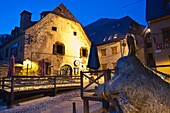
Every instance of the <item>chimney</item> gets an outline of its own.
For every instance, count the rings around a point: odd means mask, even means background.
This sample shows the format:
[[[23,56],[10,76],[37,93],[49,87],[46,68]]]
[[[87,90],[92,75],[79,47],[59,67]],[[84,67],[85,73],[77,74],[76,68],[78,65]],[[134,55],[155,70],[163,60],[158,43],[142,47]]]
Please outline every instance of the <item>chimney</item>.
[[[19,15],[21,15],[20,22],[20,32],[24,31],[26,29],[31,26],[31,16],[33,14],[25,10]]]
[[[52,11],[43,11],[40,15],[40,19],[44,18],[45,16],[51,12]]]

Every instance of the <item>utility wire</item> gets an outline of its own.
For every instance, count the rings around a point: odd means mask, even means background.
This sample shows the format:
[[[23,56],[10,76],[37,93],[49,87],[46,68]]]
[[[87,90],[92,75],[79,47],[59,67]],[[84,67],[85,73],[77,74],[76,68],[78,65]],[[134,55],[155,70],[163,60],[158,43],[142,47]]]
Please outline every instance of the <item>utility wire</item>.
[[[144,0],[139,0],[134,2],[133,2],[123,6],[123,8],[129,7],[133,5],[135,5],[143,1]]]

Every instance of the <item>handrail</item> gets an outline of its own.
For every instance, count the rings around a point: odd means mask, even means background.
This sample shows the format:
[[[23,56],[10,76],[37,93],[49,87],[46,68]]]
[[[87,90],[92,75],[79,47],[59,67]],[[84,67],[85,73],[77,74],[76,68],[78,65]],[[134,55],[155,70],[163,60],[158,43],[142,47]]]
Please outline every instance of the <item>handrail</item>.
[[[97,85],[97,86],[101,84],[102,84],[110,79],[111,79],[111,74],[114,74],[114,69],[108,69],[106,70],[102,70],[90,71],[82,72],[81,70],[81,98],[83,99],[85,97],[89,97],[86,95],[88,95],[91,93],[95,93],[95,87],[91,88],[92,85]],[[94,78],[92,76],[91,75],[97,76]],[[86,82],[89,81],[89,83]],[[89,95],[91,96],[92,96],[94,95]],[[98,82],[101,81],[103,82]]]
[[[162,76],[164,80],[165,79],[170,78],[170,74],[167,74],[162,72],[155,69],[153,68],[160,68],[169,67],[170,69],[170,65],[158,65],[156,66],[147,66],[147,68],[148,68],[154,72],[160,74],[161,76],[161,78]]]
[[[56,85],[73,84],[80,84],[80,76],[74,76],[70,77],[66,76],[45,76],[41,77],[33,76],[13,76],[11,77],[3,77],[4,83],[3,87],[5,91],[6,90],[10,91],[10,90],[12,83],[13,85],[14,92],[20,91],[21,90],[15,90],[16,88],[18,89],[19,87],[23,88],[24,86],[26,91],[27,90],[26,87],[32,87],[34,89],[35,87],[40,88],[45,88],[46,85],[46,88],[51,88],[56,86]],[[13,82],[10,80],[14,79],[14,81]]]

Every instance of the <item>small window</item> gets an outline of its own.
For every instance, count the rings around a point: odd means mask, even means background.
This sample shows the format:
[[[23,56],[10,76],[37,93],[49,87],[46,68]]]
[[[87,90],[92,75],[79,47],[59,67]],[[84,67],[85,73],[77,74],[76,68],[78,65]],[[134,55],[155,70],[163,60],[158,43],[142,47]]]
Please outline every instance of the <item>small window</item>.
[[[116,63],[112,63],[113,69],[116,67]]]
[[[107,70],[107,64],[102,64],[102,68],[103,70]]]
[[[64,55],[65,53],[65,48],[64,44],[57,42],[53,45],[53,54],[59,54]]]
[[[118,53],[117,50],[117,46],[115,47],[110,48],[112,49],[112,54],[117,54]]]
[[[147,56],[147,64],[150,66],[155,66],[155,60],[152,53],[148,53]]]
[[[77,36],[77,32],[73,32],[74,36]]]
[[[165,0],[165,5],[166,9],[170,10],[170,0]]]
[[[82,57],[87,57],[88,56],[88,52],[87,48],[81,48],[80,52],[81,50],[80,55]]]
[[[107,41],[107,37],[106,36],[103,40],[103,41]]]
[[[147,44],[146,42],[147,48],[151,48],[152,47],[152,43],[151,42],[147,42]]]
[[[9,50],[10,49],[6,48],[6,57],[8,57]]]
[[[108,39],[109,40],[111,40],[113,36],[111,34]]]
[[[22,52],[23,48],[22,50],[22,46],[20,46],[20,52]]]
[[[52,27],[52,31],[57,31],[57,27]]]
[[[114,34],[114,37],[112,38],[116,39],[118,36],[118,34]]]
[[[46,70],[45,68],[46,74],[47,75],[51,75],[51,63],[47,62],[45,62],[45,66]]]
[[[166,27],[168,28],[164,28],[162,29],[163,37],[163,41],[165,42],[169,41],[167,42],[170,42],[170,27]]]
[[[102,49],[101,51],[101,55],[104,56],[106,56],[106,49]]]

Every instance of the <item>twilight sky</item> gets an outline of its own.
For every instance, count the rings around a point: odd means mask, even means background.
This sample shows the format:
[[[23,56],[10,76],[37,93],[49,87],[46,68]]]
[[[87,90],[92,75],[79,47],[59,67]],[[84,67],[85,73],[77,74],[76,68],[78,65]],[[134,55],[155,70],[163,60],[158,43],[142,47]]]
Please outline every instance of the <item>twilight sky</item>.
[[[51,11],[61,3],[63,3],[72,13],[80,23],[84,26],[85,26],[99,19],[100,18],[113,18],[117,19],[125,16],[129,16],[136,21],[141,24],[146,25],[145,16],[146,1],[144,0],[1,0],[0,3],[1,4],[0,11],[0,34],[10,34],[12,29],[16,26],[19,26],[20,20],[20,13],[24,10],[26,10],[32,13],[32,21],[38,21],[40,18],[40,13],[43,11]]]

